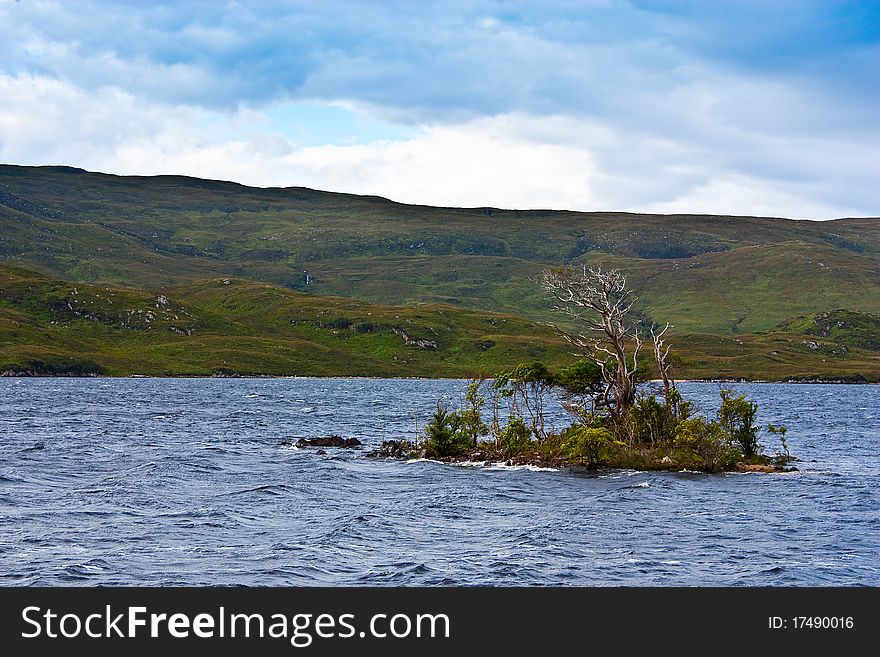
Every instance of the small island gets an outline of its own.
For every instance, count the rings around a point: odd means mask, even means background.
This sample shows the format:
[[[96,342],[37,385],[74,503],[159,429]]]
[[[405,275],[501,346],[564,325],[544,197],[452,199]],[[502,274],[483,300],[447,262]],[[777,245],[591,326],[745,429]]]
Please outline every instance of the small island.
[[[575,469],[621,468],[640,470],[690,470],[706,472],[789,472],[795,470],[785,437],[787,427],[768,424],[765,430],[779,440],[779,448],[771,456],[759,441],[760,427],[756,425],[757,404],[725,387],[720,390],[721,404],[714,418],[695,416],[693,404],[683,399],[673,380],[669,346],[664,336],[669,327],[648,326],[646,330],[626,320],[633,301],[623,273],[587,267],[546,270],[539,284],[557,300],[557,309],[585,330],[575,333],[554,327],[574,347],[581,359],[555,372],[540,362],[523,363],[490,379],[471,379],[461,405],[455,410],[439,402],[421,441],[389,440],[367,456],[395,458],[428,458],[449,462],[476,461]],[[549,431],[545,424],[544,402],[555,391],[574,420],[564,431]],[[652,363],[640,359],[639,355],[645,345],[650,347]],[[483,419],[487,404],[490,418]]]

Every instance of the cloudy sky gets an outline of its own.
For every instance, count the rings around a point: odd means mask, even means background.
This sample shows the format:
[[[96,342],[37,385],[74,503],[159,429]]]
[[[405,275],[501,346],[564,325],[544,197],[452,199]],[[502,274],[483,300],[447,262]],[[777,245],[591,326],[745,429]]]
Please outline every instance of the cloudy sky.
[[[504,2],[129,2],[0,0],[0,162],[16,164],[64,164],[119,174],[178,173],[264,186],[300,186],[386,196],[399,201],[439,205],[773,215],[817,219],[880,214],[880,3],[813,0]]]

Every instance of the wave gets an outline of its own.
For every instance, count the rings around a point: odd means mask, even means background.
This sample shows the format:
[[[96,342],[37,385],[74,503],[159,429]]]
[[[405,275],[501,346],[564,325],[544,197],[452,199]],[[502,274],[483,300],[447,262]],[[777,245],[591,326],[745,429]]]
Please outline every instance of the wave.
[[[281,496],[288,493],[292,490],[289,486],[282,484],[266,485],[225,493],[222,495],[239,495],[251,493],[255,493],[266,494],[274,496]]]
[[[486,469],[491,470],[501,470],[520,471],[522,470],[534,472],[558,472],[559,468],[546,467],[528,464],[518,465],[509,465],[505,463],[493,463],[486,466]]]
[[[434,463],[459,467],[464,468],[477,468],[486,470],[505,471],[519,471],[544,472],[558,472],[559,468],[546,467],[529,464],[509,464],[502,462],[478,461],[444,461],[427,458],[414,458],[406,461],[405,464],[422,463]]]
[[[608,478],[613,479],[617,479],[625,477],[629,477],[644,474],[644,471],[636,470],[622,469],[614,470],[609,473],[605,474],[598,474],[597,478],[603,479]]]
[[[63,394],[49,393],[38,380],[16,388],[0,380],[14,398],[0,427],[0,583],[7,585],[299,585],[650,586],[878,585],[875,536],[880,528],[875,496],[877,442],[870,430],[877,413],[814,413],[814,387],[765,388],[773,416],[789,425],[804,477],[733,478],[694,472],[646,472],[620,468],[531,474],[546,467],[508,464],[485,453],[454,464],[428,458],[376,462],[363,457],[386,437],[411,436],[425,426],[434,397],[455,400],[462,383],[394,381],[356,385],[323,381],[225,381],[231,396],[218,398],[215,384],[192,380],[108,381],[119,395],[93,395],[100,388],[71,381]],[[294,435],[363,435],[364,450],[278,452]],[[871,407],[879,388],[853,387],[854,406]],[[709,385],[691,384],[713,401],[718,393]],[[230,415],[237,409],[262,409],[263,415]],[[785,488],[784,494],[768,496],[768,488]],[[43,451],[21,452],[44,441]]]
[[[103,572],[104,568],[95,565],[87,564],[75,564],[67,566],[63,570],[63,574],[60,579],[70,581],[86,579],[99,575]]]
[[[40,441],[42,442],[38,442],[31,446],[20,450],[20,452],[40,451],[45,449],[45,442]]]

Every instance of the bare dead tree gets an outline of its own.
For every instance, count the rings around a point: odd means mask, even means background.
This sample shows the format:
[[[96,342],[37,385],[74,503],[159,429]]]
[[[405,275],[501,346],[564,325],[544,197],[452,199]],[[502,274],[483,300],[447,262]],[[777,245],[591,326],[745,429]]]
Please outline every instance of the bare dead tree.
[[[668,407],[671,403],[671,393],[675,388],[675,383],[671,375],[671,365],[668,359],[670,350],[670,346],[666,344],[664,335],[671,326],[667,323],[663,329],[657,333],[652,325],[651,331],[651,335],[654,351],[654,356],[663,385],[664,389],[664,397]]]
[[[622,419],[635,401],[637,388],[636,374],[638,354],[643,342],[636,329],[625,323],[625,317],[632,305],[631,291],[626,288],[626,277],[618,270],[603,272],[601,267],[591,268],[584,266],[582,270],[571,268],[551,269],[543,272],[539,284],[560,303],[555,307],[586,328],[590,333],[569,333],[557,327],[557,331],[585,357],[598,365],[605,389],[595,399],[596,408],[605,410],[615,419]]]

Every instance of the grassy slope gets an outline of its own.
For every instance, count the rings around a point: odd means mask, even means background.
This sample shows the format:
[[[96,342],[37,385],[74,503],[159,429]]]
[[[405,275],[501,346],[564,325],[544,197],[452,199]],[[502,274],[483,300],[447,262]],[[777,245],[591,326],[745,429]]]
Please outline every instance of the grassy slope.
[[[209,374],[226,371],[247,374],[404,376],[408,375],[459,376],[492,372],[508,364],[535,358],[558,364],[569,361],[569,349],[546,329],[522,318],[433,306],[379,307],[340,298],[315,297],[275,286],[239,280],[221,279],[155,293],[58,281],[15,267],[0,265],[0,370],[17,371],[124,374]],[[407,345],[401,331],[411,340],[429,340],[437,346],[431,350]]]
[[[0,265],[0,372],[204,375],[223,373],[295,375],[454,376],[489,374],[522,361],[539,359],[557,367],[573,360],[569,348],[549,327],[518,317],[437,305],[379,306],[337,297],[316,297],[273,285],[238,279],[218,279],[152,292],[61,281],[14,266]],[[880,351],[873,349],[878,318],[849,313],[845,321],[858,322],[862,342],[841,350],[840,336],[832,330],[815,333],[808,317],[770,333],[731,338],[707,335],[683,335],[676,339],[677,376],[694,378],[747,377],[768,379],[860,376],[875,381],[880,371]],[[426,349],[407,344],[401,331],[411,340],[431,340],[436,348]]]
[[[803,222],[772,218],[438,208],[397,204],[384,199],[314,191],[300,188],[265,189],[173,176],[142,178],[93,174],[66,168],[0,166],[0,194],[7,194],[0,208],[0,257],[66,279],[145,288],[190,284],[204,279],[228,276],[263,281],[318,295],[338,295],[386,305],[426,302],[516,314],[546,321],[551,319],[549,300],[527,279],[546,267],[587,260],[625,269],[640,297],[639,310],[646,318],[672,323],[679,334],[695,332],[730,336],[771,329],[788,318],[839,308],[880,314],[880,220],[846,219],[829,222]]]

